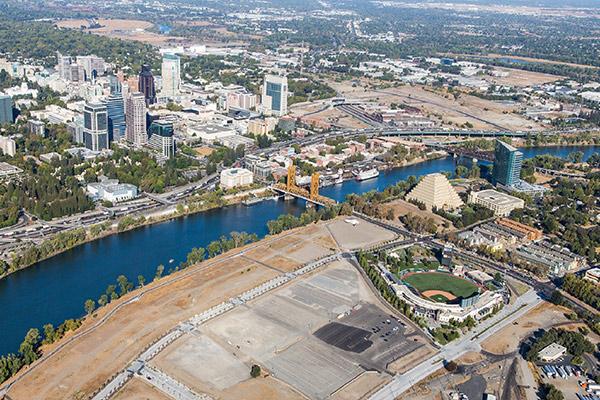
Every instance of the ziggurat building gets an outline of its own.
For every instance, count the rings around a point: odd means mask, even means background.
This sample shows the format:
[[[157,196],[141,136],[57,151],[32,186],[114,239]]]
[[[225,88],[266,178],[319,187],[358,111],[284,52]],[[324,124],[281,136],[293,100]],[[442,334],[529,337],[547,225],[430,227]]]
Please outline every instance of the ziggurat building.
[[[434,207],[438,209],[455,209],[462,206],[463,202],[449,182],[445,175],[438,173],[434,173],[425,176],[406,196],[406,200],[419,202],[424,204],[427,210],[431,211]]]

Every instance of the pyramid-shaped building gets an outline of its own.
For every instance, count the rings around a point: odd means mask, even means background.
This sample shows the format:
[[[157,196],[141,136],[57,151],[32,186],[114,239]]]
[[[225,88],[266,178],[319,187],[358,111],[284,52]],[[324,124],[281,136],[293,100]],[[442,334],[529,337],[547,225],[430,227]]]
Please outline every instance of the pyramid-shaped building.
[[[440,209],[455,209],[462,206],[463,202],[449,182],[445,175],[438,173],[434,173],[425,176],[406,196],[406,200],[419,202],[425,204],[427,210],[431,211],[433,207]]]

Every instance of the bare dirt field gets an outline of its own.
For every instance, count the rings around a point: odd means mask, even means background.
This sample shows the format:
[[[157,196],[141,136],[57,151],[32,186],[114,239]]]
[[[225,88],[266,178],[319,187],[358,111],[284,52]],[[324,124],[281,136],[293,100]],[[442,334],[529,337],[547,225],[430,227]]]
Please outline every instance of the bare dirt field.
[[[404,200],[398,199],[383,205],[384,216],[389,209],[392,209],[394,213],[394,220],[398,220],[398,218],[407,214],[412,214],[427,218],[433,218],[440,231],[452,231],[455,229],[450,221],[449,221],[437,214],[425,210],[421,210],[415,205]],[[448,228],[444,228],[444,224],[448,224]]]
[[[136,378],[131,379],[114,397],[114,400],[170,400],[171,398],[152,386],[144,382],[143,378]]]
[[[517,320],[515,324],[509,325],[492,337],[486,340],[482,344],[482,348],[486,351],[496,354],[506,354],[517,350],[520,342],[529,336],[538,329],[544,329],[557,324],[569,322],[564,313],[570,313],[568,309],[550,304],[551,303],[544,302]]]
[[[508,76],[503,77],[491,76],[483,76],[482,78],[487,81],[499,85],[506,85],[510,86],[523,87],[535,85],[539,85],[556,81],[562,79],[563,77],[555,75],[541,73],[522,70],[518,69],[499,67],[494,67],[495,70],[508,73]]]
[[[64,340],[47,349],[46,353],[57,346],[62,346],[58,352],[50,357],[43,357],[30,367],[22,378],[12,386],[9,394],[12,400],[47,399],[68,399],[74,396],[87,396],[102,386],[112,375],[126,367],[145,348],[178,323],[230,298],[282,274],[280,270],[265,263],[258,250],[254,253],[255,261],[237,255],[248,250],[264,248],[269,249],[265,258],[279,257],[287,262],[287,270],[293,269],[298,263],[288,257],[290,245],[295,247],[295,257],[308,257],[297,244],[310,243],[313,252],[329,233],[327,225],[337,226],[345,223],[339,219],[288,232],[239,249],[153,282],[97,311],[93,318],[88,318],[71,341]],[[390,233],[361,220],[360,226],[365,230],[350,230],[330,240],[344,247],[350,247],[360,243],[375,243],[394,236]],[[114,311],[116,307],[138,296],[137,300],[129,303]],[[331,251],[323,246],[316,255]],[[284,244],[279,249],[274,244],[280,241]],[[86,335],[81,334],[93,327]],[[110,318],[104,319],[110,312]]]
[[[162,35],[146,30],[154,26],[150,22],[138,20],[114,19],[98,19],[98,23],[103,27],[92,29],[82,29],[86,32],[104,36],[122,39],[138,41],[156,45],[180,41],[184,38]],[[88,26],[88,21],[83,19],[71,19],[57,22],[57,26],[63,28],[79,29],[83,26]]]
[[[331,86],[336,89],[341,96],[351,99],[384,104],[388,106],[392,103],[402,103],[420,109],[425,116],[437,121],[445,127],[462,126],[468,122],[476,129],[493,130],[537,130],[544,127],[536,122],[527,120],[524,116],[512,113],[519,106],[479,98],[462,93],[456,101],[450,93],[435,92],[430,88],[419,85],[405,85],[384,89],[369,89],[371,82],[364,79],[358,87],[354,87],[348,82],[341,83],[332,81],[326,82]]]

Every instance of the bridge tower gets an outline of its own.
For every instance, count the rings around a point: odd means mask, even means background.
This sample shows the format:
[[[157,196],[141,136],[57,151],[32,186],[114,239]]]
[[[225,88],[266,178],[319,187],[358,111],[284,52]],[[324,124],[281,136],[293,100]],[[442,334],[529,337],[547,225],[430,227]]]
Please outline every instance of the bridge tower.
[[[296,187],[296,183],[295,179],[296,175],[296,166],[292,164],[288,167],[287,174],[287,183],[286,181],[288,191]]]
[[[316,200],[319,196],[319,179],[320,177],[318,172],[314,172],[311,177],[310,194],[310,199],[312,200]]]

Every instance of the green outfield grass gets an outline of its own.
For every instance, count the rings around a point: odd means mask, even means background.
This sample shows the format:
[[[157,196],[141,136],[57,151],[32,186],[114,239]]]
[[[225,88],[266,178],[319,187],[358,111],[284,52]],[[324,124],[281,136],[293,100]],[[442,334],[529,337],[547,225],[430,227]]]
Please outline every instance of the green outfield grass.
[[[478,287],[474,284],[464,279],[459,278],[449,274],[443,273],[431,272],[429,273],[420,273],[407,276],[403,280],[421,292],[429,290],[438,290],[447,291],[457,297],[467,298],[478,292]]]

